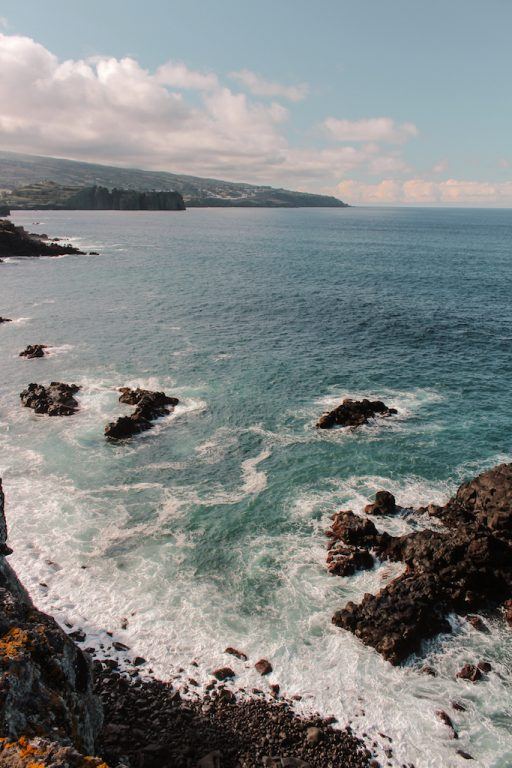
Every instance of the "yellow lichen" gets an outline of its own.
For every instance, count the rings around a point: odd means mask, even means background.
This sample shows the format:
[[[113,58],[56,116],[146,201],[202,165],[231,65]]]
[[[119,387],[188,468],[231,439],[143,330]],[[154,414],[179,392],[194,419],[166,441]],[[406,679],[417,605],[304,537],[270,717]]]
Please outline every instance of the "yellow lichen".
[[[4,634],[0,639],[0,658],[16,661],[21,659],[26,651],[32,651],[32,642],[28,632],[18,627],[13,627]]]

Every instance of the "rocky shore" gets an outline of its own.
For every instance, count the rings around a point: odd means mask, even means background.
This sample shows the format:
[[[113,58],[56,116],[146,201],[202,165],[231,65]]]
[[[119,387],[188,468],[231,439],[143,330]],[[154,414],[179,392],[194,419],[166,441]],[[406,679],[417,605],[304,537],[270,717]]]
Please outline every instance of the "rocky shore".
[[[40,235],[27,232],[23,227],[14,225],[13,223],[4,219],[0,219],[0,258],[11,257],[26,257],[57,256],[71,254],[84,254],[79,249],[69,244],[63,245],[56,241],[50,241],[46,234]]]
[[[378,765],[364,744],[348,728],[341,730],[332,727],[332,722],[316,716],[306,719],[298,717],[286,700],[249,697],[241,693],[236,694],[213,677],[207,693],[186,699],[169,683],[138,674],[136,664],[128,673],[113,659],[94,662],[54,620],[36,608],[6,558],[11,553],[7,540],[3,490],[0,480],[0,765],[10,768],[241,768],[367,768]]]
[[[510,620],[509,609],[512,592],[512,464],[502,464],[461,485],[454,497],[441,507],[433,505],[421,510],[443,525],[441,530],[427,529],[396,537],[379,531],[370,517],[356,515],[350,510],[338,512],[328,533],[331,542],[328,557],[328,567],[331,573],[346,577],[358,570],[372,567],[375,561],[393,561],[405,564],[405,571],[375,595],[367,593],[359,604],[350,602],[333,616],[333,624],[352,632],[364,643],[373,647],[394,665],[403,662],[411,653],[420,651],[422,641],[438,634],[451,631],[448,614],[455,612],[478,625],[478,617],[473,616],[475,611],[505,604],[506,616]],[[380,491],[375,503],[366,508],[367,513],[380,515],[393,514],[398,511],[392,494]]]

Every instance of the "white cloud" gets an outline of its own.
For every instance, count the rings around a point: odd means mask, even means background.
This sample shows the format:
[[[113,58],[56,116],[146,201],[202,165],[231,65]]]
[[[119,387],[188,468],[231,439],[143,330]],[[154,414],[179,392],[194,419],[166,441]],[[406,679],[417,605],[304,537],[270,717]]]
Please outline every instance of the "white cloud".
[[[293,102],[297,102],[303,100],[307,95],[309,91],[309,86],[305,83],[289,86],[267,80],[255,73],[246,69],[234,72],[231,72],[229,76],[233,79],[241,83],[254,95],[262,97],[283,98]]]
[[[432,181],[419,178],[415,178],[404,181],[399,181],[391,179],[385,179],[377,183],[369,184],[355,180],[349,179],[342,181],[336,188],[337,193],[354,202],[373,204],[442,204],[465,205],[499,205],[508,206],[512,204],[512,182],[486,182],[449,179],[442,181]]]
[[[443,173],[447,170],[448,166],[448,162],[445,160],[441,160],[435,164],[432,169],[432,172],[437,174],[442,173]]]
[[[323,126],[330,138],[342,142],[380,142],[396,144],[400,144],[417,135],[418,131],[414,123],[406,123],[398,124],[389,117],[382,117],[363,119],[354,121],[330,117],[325,119]]]
[[[183,62],[168,62],[157,69],[155,78],[160,84],[177,88],[204,91],[208,91],[213,90],[219,86],[219,82],[216,74],[198,72],[190,69]]]
[[[8,28],[8,21],[6,17],[0,16],[0,29],[4,29]]]

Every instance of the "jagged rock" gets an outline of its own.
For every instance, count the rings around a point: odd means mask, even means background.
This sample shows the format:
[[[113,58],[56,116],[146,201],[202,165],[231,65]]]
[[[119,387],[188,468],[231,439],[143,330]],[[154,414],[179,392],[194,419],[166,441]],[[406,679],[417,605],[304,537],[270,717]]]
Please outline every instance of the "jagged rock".
[[[45,349],[47,349],[47,345],[41,344],[37,344],[33,345],[28,345],[25,350],[19,353],[19,356],[23,357],[27,357],[28,359],[39,358],[45,356]]]
[[[61,245],[54,243],[44,242],[48,239],[46,235],[39,235],[32,233],[28,233],[22,226],[15,226],[12,222],[2,219],[0,222],[0,257],[23,257],[56,256],[68,254],[83,254],[83,252],[71,245]]]
[[[51,382],[48,387],[34,383],[29,384],[28,388],[19,395],[23,406],[31,408],[38,414],[47,414],[50,416],[67,415],[71,415],[77,411],[79,407],[74,395],[79,391],[80,387],[76,385],[70,385],[58,382]]]
[[[63,745],[45,738],[38,737],[29,739],[24,736],[14,741],[6,738],[0,738],[0,765],[4,768],[108,768],[107,764],[100,758],[90,756],[79,753],[72,747]]]
[[[371,401],[367,399],[356,401],[346,398],[341,404],[331,411],[322,414],[316,426],[322,429],[328,429],[334,426],[351,427],[357,427],[368,423],[370,419],[376,416],[388,417],[397,413],[396,409],[387,407],[382,401]]]
[[[366,514],[381,515],[390,515],[395,513],[397,508],[395,497],[389,491],[382,490],[375,493],[375,502],[367,505],[364,510]]]
[[[152,421],[169,414],[179,402],[178,398],[168,396],[163,392],[154,392],[142,389],[132,389],[125,387],[119,390],[121,394],[119,401],[123,403],[137,406],[131,416],[121,416],[117,420],[106,425],[105,430],[105,436],[112,439],[124,439],[152,428]]]
[[[361,549],[354,547],[347,547],[337,543],[330,548],[327,558],[328,569],[331,574],[342,576],[348,576],[353,574],[357,571],[371,569],[374,564],[374,559],[370,552],[365,548]]]
[[[5,318],[0,316],[0,324],[10,322],[12,322],[12,320],[8,318]]]
[[[505,601],[504,606],[504,612],[505,618],[508,624],[512,627],[512,599],[509,599]]]
[[[512,591],[512,464],[503,464],[462,485],[446,505],[435,509],[435,516],[445,524],[442,531],[423,530],[395,538],[368,526],[368,520],[346,512],[336,514],[329,536],[354,547],[373,548],[380,558],[405,563],[405,572],[376,594],[366,594],[360,604],[350,602],[333,617],[333,623],[352,632],[364,643],[372,646],[391,662],[397,664],[420,649],[421,641],[451,629],[446,616],[453,611],[464,614],[505,600]]]

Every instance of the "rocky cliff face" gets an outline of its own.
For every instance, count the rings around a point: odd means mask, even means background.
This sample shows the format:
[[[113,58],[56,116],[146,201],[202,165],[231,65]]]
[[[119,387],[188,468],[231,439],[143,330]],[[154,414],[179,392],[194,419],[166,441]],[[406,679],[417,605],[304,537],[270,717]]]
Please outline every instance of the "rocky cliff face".
[[[0,219],[0,257],[23,257],[56,256],[68,254],[83,254],[80,250],[68,244],[62,245],[54,241],[49,241],[47,235],[38,235],[27,232],[22,226],[16,226],[11,222],[4,219]]]
[[[83,757],[94,753],[97,739],[102,724],[102,709],[98,699],[94,694],[91,661],[65,633],[53,619],[35,608],[29,596],[5,558],[11,551],[6,543],[7,533],[4,510],[5,498],[0,480],[0,765],[31,768],[45,766],[69,765],[81,768],[105,765],[100,759]]]
[[[110,192],[106,187],[94,186],[79,190],[62,203],[64,208],[71,209],[100,210],[145,210],[168,211],[185,210],[185,205],[181,193],[170,191],[139,191],[113,188]]]

